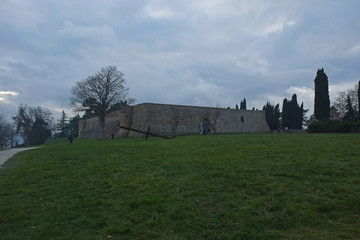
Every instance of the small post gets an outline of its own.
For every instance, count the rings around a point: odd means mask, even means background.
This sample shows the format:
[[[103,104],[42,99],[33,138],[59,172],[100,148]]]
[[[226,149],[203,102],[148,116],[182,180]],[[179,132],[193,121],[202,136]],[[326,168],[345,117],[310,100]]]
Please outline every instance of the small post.
[[[146,135],[145,139],[147,140],[150,132],[150,124],[147,129]]]

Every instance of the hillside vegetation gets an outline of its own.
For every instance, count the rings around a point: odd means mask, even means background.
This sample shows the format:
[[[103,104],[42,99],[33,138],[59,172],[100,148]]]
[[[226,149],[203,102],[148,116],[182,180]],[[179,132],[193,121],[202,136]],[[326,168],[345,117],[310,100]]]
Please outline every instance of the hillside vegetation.
[[[297,135],[275,134],[238,134],[225,135],[185,136],[170,140],[151,138],[147,141],[142,138],[128,138],[112,140],[76,140],[69,145],[64,138],[47,144],[41,148],[17,154],[0,169],[0,239],[287,239],[357,239],[360,235],[360,134],[301,134]]]

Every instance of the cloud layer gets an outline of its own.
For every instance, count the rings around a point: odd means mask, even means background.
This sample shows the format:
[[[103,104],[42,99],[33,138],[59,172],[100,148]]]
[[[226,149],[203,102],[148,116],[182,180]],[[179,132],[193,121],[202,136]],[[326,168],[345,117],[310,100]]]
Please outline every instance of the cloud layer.
[[[313,82],[318,68],[324,68],[329,78],[332,99],[345,86],[353,86],[360,78],[360,17],[358,13],[360,2],[356,0],[341,1],[333,0],[270,1],[260,0],[203,0],[197,1],[183,0],[177,1],[155,0],[90,1],[4,0],[0,9],[0,51],[2,55],[0,62],[0,107],[12,115],[20,103],[46,107],[58,113],[64,109],[71,113],[68,104],[70,90],[76,81],[82,80],[109,65],[115,65],[125,73],[131,97],[137,98],[137,102],[154,102],[192,105],[234,107],[245,97],[249,108],[255,107],[260,109],[267,101],[276,104],[296,93],[300,102],[313,112]]]

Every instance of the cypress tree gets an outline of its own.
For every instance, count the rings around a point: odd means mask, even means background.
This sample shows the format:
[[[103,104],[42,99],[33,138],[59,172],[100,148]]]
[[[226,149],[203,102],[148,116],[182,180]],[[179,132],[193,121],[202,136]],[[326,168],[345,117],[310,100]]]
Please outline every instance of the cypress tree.
[[[282,111],[282,127],[283,129],[288,128],[290,128],[289,123],[289,115],[290,117],[289,108],[289,103],[286,98],[283,100]]]
[[[297,98],[296,94],[293,94],[292,98],[290,101],[285,98],[283,101],[282,116],[282,128],[297,129],[302,129],[302,125],[304,117],[304,113],[303,102],[299,108],[299,106],[297,102]]]
[[[243,101],[241,101],[240,105],[240,109],[246,110],[247,106],[246,108],[246,100],[245,97]]]
[[[297,129],[298,115],[298,106],[296,93],[295,95],[294,93],[290,102],[289,111],[289,128],[292,129]]]
[[[270,129],[273,130],[278,130],[279,128],[279,122],[280,114],[279,105],[278,103],[275,107],[268,102],[267,103],[263,108],[263,109],[265,112],[265,117]]]
[[[318,69],[317,74],[317,75],[314,81],[315,83],[315,94],[314,109],[314,113],[315,117],[319,120],[323,120],[330,119],[330,102],[329,97],[328,82],[328,78],[324,71],[324,69]]]

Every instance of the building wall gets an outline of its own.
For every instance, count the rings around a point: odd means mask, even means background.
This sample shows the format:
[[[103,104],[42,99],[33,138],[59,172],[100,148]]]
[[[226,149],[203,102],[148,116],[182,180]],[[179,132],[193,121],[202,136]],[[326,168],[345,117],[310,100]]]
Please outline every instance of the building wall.
[[[160,104],[143,103],[135,106],[123,108],[122,110],[112,113],[107,116],[105,134],[110,137],[113,132],[117,136],[142,136],[143,134],[131,131],[123,130],[118,127],[119,124],[139,130],[146,131],[149,125],[151,126],[150,132],[165,135],[175,135],[196,134],[200,134],[200,125],[206,126],[206,122],[210,123],[209,129],[213,133],[244,133],[269,132],[269,128],[266,122],[264,111],[241,110],[231,109],[202,107]],[[79,138],[95,138],[101,136],[101,130],[99,126],[99,121],[96,117],[95,119],[81,120],[79,124]]]

